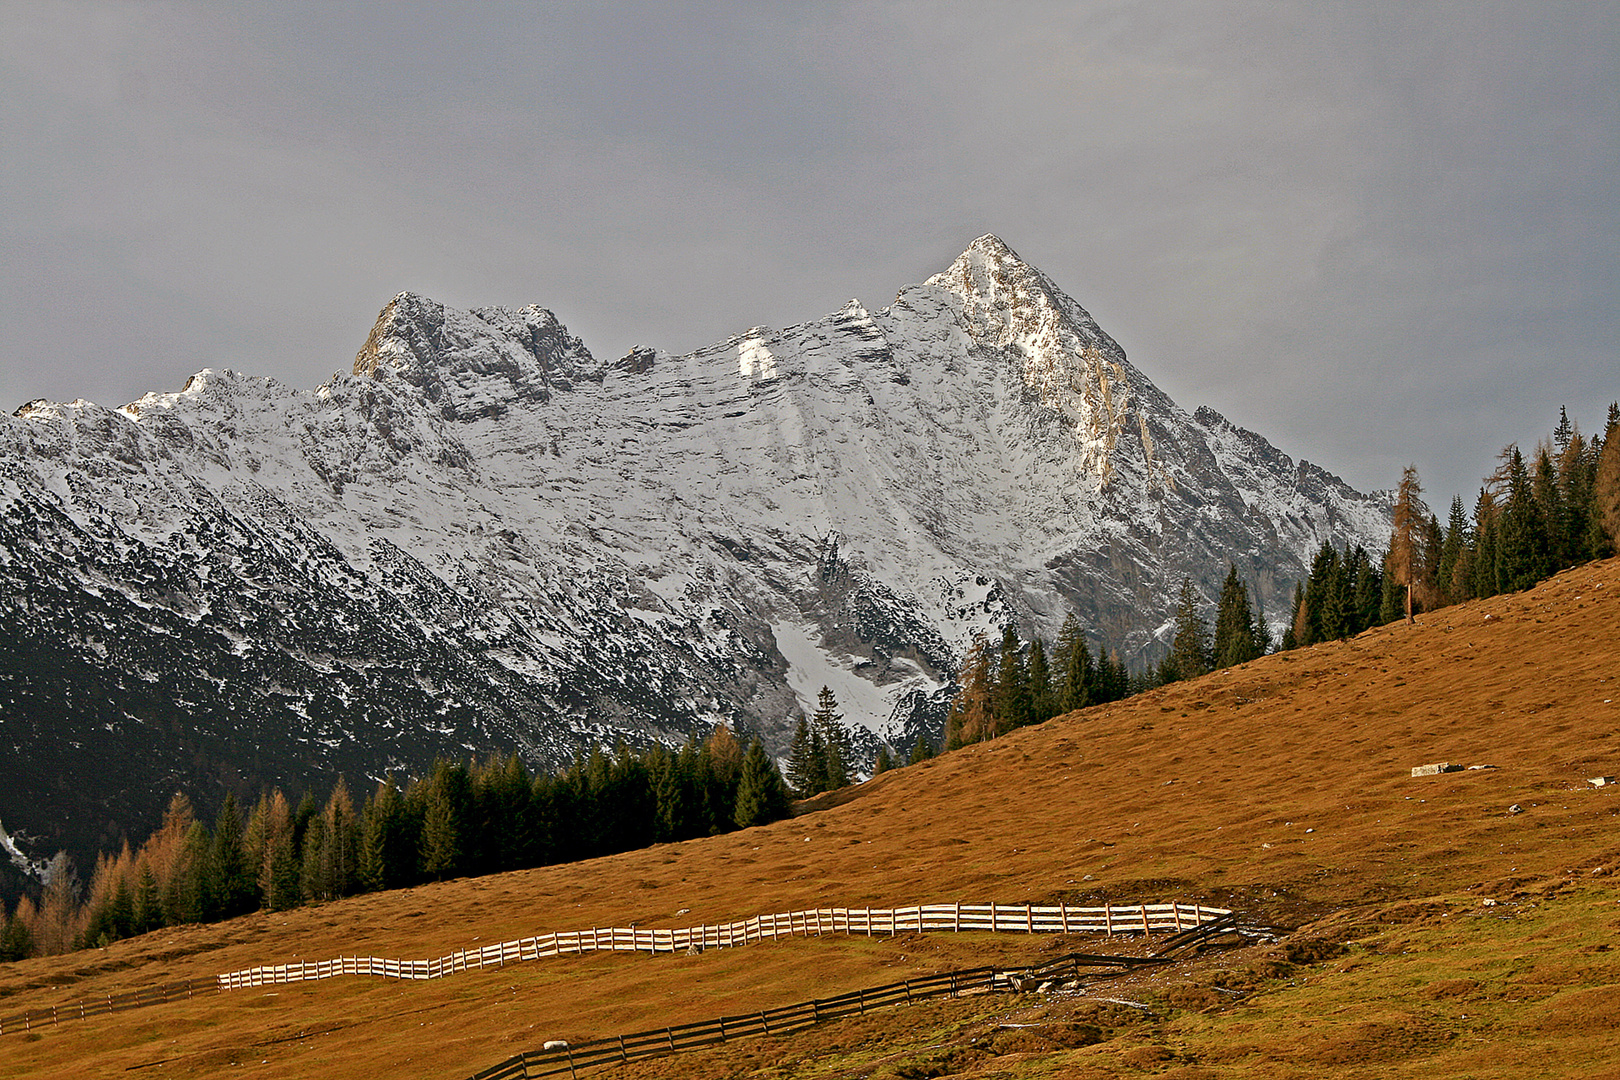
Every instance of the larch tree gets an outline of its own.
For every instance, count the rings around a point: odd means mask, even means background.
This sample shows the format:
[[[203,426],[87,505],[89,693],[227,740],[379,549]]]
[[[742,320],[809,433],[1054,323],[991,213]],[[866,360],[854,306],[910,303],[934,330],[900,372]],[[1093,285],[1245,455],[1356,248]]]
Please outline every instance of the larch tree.
[[[1394,508],[1390,553],[1390,570],[1396,584],[1404,588],[1404,603],[1405,619],[1408,624],[1413,622],[1414,594],[1421,578],[1422,532],[1425,522],[1420,499],[1422,490],[1415,465],[1408,465],[1403,471]]]

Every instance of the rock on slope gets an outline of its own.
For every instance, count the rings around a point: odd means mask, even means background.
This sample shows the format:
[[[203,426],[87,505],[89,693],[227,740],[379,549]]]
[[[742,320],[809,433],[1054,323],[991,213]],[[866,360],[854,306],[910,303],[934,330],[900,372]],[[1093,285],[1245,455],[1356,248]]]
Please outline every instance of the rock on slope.
[[[203,798],[272,781],[296,789],[339,770],[356,777],[516,747],[536,763],[566,760],[583,741],[670,738],[726,720],[783,751],[795,717],[827,683],[869,746],[874,731],[904,745],[940,721],[944,690],[970,637],[1015,619],[1050,636],[1069,610],[1126,657],[1152,654],[1184,574],[1212,596],[1231,558],[1276,613],[1322,541],[1381,546],[1387,537],[1388,495],[1364,496],[1205,408],[1189,416],[1149,382],[1075,301],[990,235],[877,313],[855,302],[821,319],[780,330],[760,328],[682,357],[647,348],[603,364],[545,309],[457,311],[406,292],[386,306],[352,367],[311,393],[228,371],[200,371],[176,394],[150,394],[119,409],[33,401],[0,423],[0,720],[10,750],[0,767],[0,820],[33,845],[110,843],[121,829],[152,818],[177,785]]]

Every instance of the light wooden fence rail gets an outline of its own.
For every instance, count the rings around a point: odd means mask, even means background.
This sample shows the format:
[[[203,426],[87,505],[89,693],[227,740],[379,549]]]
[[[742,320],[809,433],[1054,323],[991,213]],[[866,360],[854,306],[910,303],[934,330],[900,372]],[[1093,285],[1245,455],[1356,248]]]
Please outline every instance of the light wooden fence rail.
[[[1087,907],[950,903],[896,908],[823,908],[758,916],[733,923],[668,929],[601,928],[545,934],[456,952],[439,958],[411,960],[371,957],[346,957],[256,967],[218,975],[219,989],[230,990],[354,975],[410,980],[435,979],[465,971],[597,951],[669,953],[737,946],[785,937],[839,933],[858,936],[891,936],[903,933],[962,932],[1002,932],[1096,934],[1175,932],[1193,929],[1229,914],[1229,910],[1176,902],[1150,905]]]
[[[599,928],[541,935],[420,961],[359,956],[272,965],[124,991],[0,1016],[0,1036],[127,1010],[243,988],[356,975],[415,980],[440,978],[457,972],[595,951],[666,953],[741,945],[769,939],[837,933],[872,936],[919,932],[1134,933],[1196,930],[1231,915],[1227,909],[1180,903],[1129,906],[1081,907],[950,903],[896,908],[824,908],[760,916],[729,924],[672,929]]]

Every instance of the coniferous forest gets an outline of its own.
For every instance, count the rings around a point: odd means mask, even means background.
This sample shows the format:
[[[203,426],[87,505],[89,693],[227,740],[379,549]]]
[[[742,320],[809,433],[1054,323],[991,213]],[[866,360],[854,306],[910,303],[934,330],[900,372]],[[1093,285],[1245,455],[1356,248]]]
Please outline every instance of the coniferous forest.
[[[0,933],[0,961],[93,946],[179,923],[219,920],[262,909],[281,910],[309,902],[463,876],[491,873],[588,858],[666,842],[717,834],[773,821],[788,813],[789,795],[775,763],[756,739],[746,748],[721,724],[701,745],[691,738],[679,750],[656,746],[644,751],[593,749],[559,774],[532,775],[516,755],[469,765],[440,761],[431,774],[400,785],[386,778],[358,805],[340,777],[323,800],[308,792],[294,805],[279,789],[266,790],[251,809],[228,797],[211,824],[198,818],[185,794],[174,795],[162,824],[139,848],[101,856],[82,897],[72,866],[59,856],[40,903],[24,897]]]
[[[160,827],[140,847],[102,856],[84,886],[64,854],[54,861],[41,897],[24,897],[0,926],[0,961],[94,946],[177,923],[209,920],[437,880],[575,860],[744,828],[788,815],[790,794],[805,797],[846,786],[860,770],[832,690],[823,687],[815,714],[800,721],[788,757],[788,785],[757,738],[746,749],[722,724],[706,741],[642,751],[593,749],[556,775],[532,775],[516,756],[467,765],[447,762],[401,786],[386,778],[357,805],[341,777],[322,800],[306,792],[294,806],[280,790],[265,791],[250,810],[228,797],[211,824],[199,819],[186,796],[176,794]],[[1390,544],[1381,554],[1322,546],[1296,590],[1278,650],[1306,647],[1465,601],[1528,588],[1556,572],[1620,550],[1620,405],[1611,405],[1603,436],[1586,438],[1562,411],[1558,425],[1527,457],[1516,444],[1505,447],[1470,508],[1454,495],[1444,524],[1425,506],[1415,467],[1405,470],[1397,490]],[[1156,666],[1131,672],[1111,650],[1091,651],[1079,621],[1071,614],[1050,647],[1040,637],[1024,642],[1009,625],[995,646],[979,638],[964,657],[945,728],[943,750],[991,739],[1019,727],[1257,658],[1274,648],[1264,613],[1233,563],[1210,619],[1191,580],[1183,580],[1169,647]],[[874,774],[932,757],[936,748],[919,735],[905,763],[885,744],[871,765]]]

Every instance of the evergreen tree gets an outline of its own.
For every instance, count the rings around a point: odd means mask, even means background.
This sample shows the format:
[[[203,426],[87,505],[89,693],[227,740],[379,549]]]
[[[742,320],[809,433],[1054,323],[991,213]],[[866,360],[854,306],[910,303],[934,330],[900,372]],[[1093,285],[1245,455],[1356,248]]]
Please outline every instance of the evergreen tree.
[[[1465,508],[1460,495],[1453,496],[1437,567],[1437,587],[1441,604],[1454,604],[1467,599],[1468,591],[1466,580],[1466,553],[1471,545]]]
[[[132,933],[136,935],[143,934],[163,927],[163,918],[161,908],[160,890],[156,875],[150,864],[143,862],[139,868],[133,899]]]
[[[656,810],[657,821],[655,833],[658,840],[666,842],[684,840],[707,834],[707,824],[704,820],[699,771],[699,756],[694,738],[690,736],[679,752],[667,756],[657,777]]]
[[[1550,447],[1542,442],[1537,449],[1531,472],[1531,494],[1536,503],[1545,532],[1543,543],[1546,550],[1546,576],[1572,565],[1573,561],[1568,542],[1570,529],[1564,497]]]
[[[1547,525],[1539,504],[1534,495],[1529,471],[1518,448],[1514,446],[1509,448],[1507,480],[1507,501],[1502,511],[1497,562],[1497,584],[1499,592],[1514,592],[1528,588],[1551,574],[1551,564],[1547,547]]]
[[[788,815],[788,796],[786,787],[775,763],[765,751],[761,742],[756,738],[752,742],[741,764],[733,821],[737,827],[746,828],[769,823]]]
[[[359,877],[362,888],[374,891],[403,887],[415,880],[417,841],[411,830],[403,797],[392,776],[383,779],[367,802],[362,814],[362,832],[359,856]]]
[[[1482,487],[1477,500],[1474,513],[1474,550],[1471,561],[1470,592],[1472,598],[1484,598],[1498,594],[1497,579],[1497,509],[1493,498],[1486,488]]]
[[[1080,625],[1073,612],[1066,616],[1058,637],[1057,656],[1061,680],[1057,691],[1059,712],[1068,712],[1087,707],[1096,701],[1096,671]]]
[[[837,711],[837,699],[829,687],[823,686],[818,695],[818,708],[811,718],[814,732],[821,737],[824,745],[824,790],[835,790],[850,783],[852,749],[847,731],[842,725],[843,715]]]
[[[1028,667],[1028,698],[1030,705],[1030,722],[1041,723],[1057,715],[1058,710],[1044,641],[1038,634],[1030,643],[1030,657]]]
[[[251,911],[256,906],[255,889],[252,870],[248,862],[241,811],[234,793],[228,793],[217,816],[213,832],[210,859],[215,890],[215,911],[220,918],[228,918]]]
[[[1032,715],[1027,668],[1024,661],[1022,644],[1013,625],[1009,624],[1003,630],[994,686],[995,735],[1029,724]]]
[[[1292,594],[1289,621],[1279,646],[1281,650],[1287,651],[1302,647],[1310,642],[1301,639],[1309,636],[1309,618],[1306,602],[1305,583],[1297,582]]]
[[[322,865],[326,858],[327,834],[324,819],[318,814],[309,820],[306,826],[299,856],[300,867],[299,882],[300,895],[303,899],[317,901],[329,899],[322,881]]]
[[[1222,668],[1247,662],[1258,655],[1254,633],[1255,617],[1249,603],[1249,590],[1239,577],[1234,563],[1229,563],[1229,571],[1224,581],[1218,601],[1213,647],[1215,668]]]
[[[825,765],[818,758],[814,740],[807,720],[800,716],[789,751],[788,766],[788,780],[796,792],[802,797],[807,797],[819,791]]]
[[[926,734],[919,732],[908,758],[907,765],[916,765],[930,759],[934,756],[934,748]]]
[[[887,744],[879,743],[874,760],[873,772],[874,776],[884,773],[895,767],[894,759]]]
[[[12,915],[6,922],[4,933],[0,938],[0,962],[13,962],[31,957],[35,952],[35,944],[32,929],[33,903],[28,897],[21,897]],[[5,909],[0,903],[0,914]]]
[[[456,876],[461,856],[460,820],[451,793],[442,787],[434,786],[428,793],[421,843],[420,858],[423,873],[439,881]]]
[[[1209,625],[1199,611],[1198,596],[1189,578],[1184,578],[1181,586],[1175,622],[1175,632],[1169,656],[1170,664],[1176,678],[1186,679],[1201,676],[1210,670],[1213,659]]]

